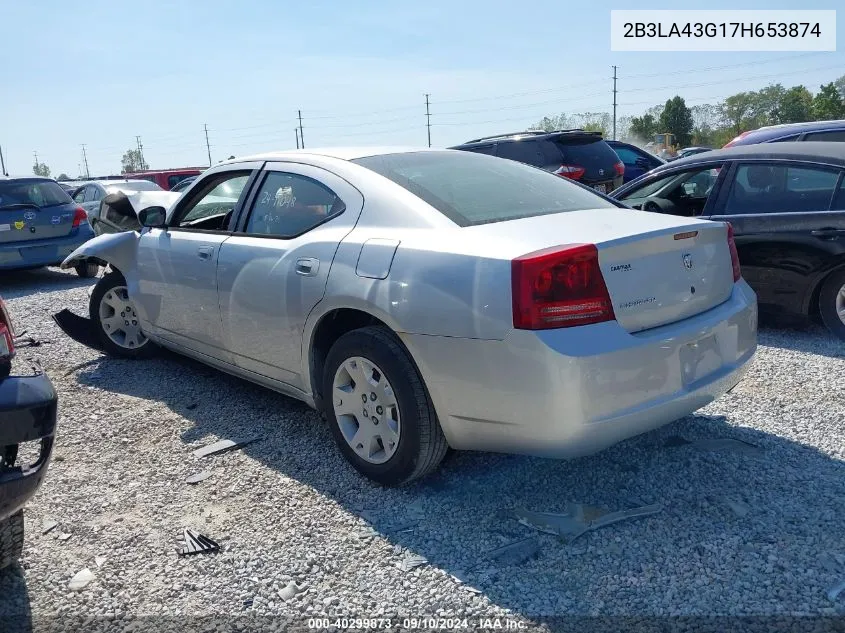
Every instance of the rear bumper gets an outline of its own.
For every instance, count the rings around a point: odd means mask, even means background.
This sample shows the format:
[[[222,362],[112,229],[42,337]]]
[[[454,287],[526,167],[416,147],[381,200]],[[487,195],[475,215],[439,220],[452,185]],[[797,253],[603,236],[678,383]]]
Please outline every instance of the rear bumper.
[[[44,266],[58,265],[77,248],[95,236],[94,232],[89,223],[85,222],[79,226],[76,233],[65,237],[21,242],[0,244],[0,270],[19,269]]]
[[[34,464],[16,465],[12,467],[0,467],[0,521],[18,511],[36,492],[42,483],[50,461],[57,421],[57,395],[49,378],[40,370],[33,376],[12,376],[0,382],[0,451],[4,451],[5,447],[18,445],[24,442],[41,441],[39,457]]]
[[[739,382],[757,346],[757,311],[755,294],[744,281],[738,282],[727,302],[710,310],[676,323],[631,335],[614,322],[569,329],[538,331],[512,330],[504,340],[498,341],[411,335],[401,335],[423,374],[448,442],[453,448],[528,454],[547,457],[566,458],[591,454],[618,442],[683,417],[715,400]]]

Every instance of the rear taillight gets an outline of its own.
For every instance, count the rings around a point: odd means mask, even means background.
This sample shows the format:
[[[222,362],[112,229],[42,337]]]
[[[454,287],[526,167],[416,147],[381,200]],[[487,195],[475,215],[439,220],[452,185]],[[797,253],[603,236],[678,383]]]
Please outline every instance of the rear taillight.
[[[561,165],[560,168],[553,172],[557,175],[571,179],[576,180],[580,179],[585,173],[585,168],[577,165]]]
[[[515,328],[533,330],[570,327],[614,320],[614,315],[608,291],[599,264],[597,247],[592,244],[577,244],[550,248],[521,256],[511,261],[512,275],[513,323]]]
[[[741,269],[737,250],[735,242],[733,229],[731,224],[727,222],[727,236],[732,266],[734,282],[737,282],[741,277]]]
[[[1,297],[0,300],[0,361],[9,361],[14,355],[14,330],[10,316]]]
[[[624,175],[625,170],[625,166],[623,162],[619,161],[613,165],[617,175],[622,176]]]
[[[82,207],[77,207],[74,214],[73,219],[72,226],[77,227],[84,222],[87,221],[87,214]]]
[[[740,134],[723,146],[723,148],[728,148],[733,146],[739,141],[749,134],[750,134],[750,131],[747,131]]]

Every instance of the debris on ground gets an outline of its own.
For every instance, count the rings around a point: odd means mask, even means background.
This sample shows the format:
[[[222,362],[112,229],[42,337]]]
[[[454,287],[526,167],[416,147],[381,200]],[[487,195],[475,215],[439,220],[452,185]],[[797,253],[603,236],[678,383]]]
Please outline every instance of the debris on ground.
[[[234,440],[228,439],[220,440],[204,447],[194,450],[193,453],[196,457],[201,458],[211,456],[238,449],[259,440],[259,437],[256,436],[240,440]]]
[[[399,568],[404,572],[408,572],[415,568],[419,567],[428,563],[428,560],[423,556],[410,552],[406,552],[402,560],[399,564]]]
[[[216,552],[220,550],[220,545],[211,539],[203,535],[188,529],[183,529],[184,546],[179,552],[181,556],[202,553]]]
[[[198,407],[198,403],[194,402],[195,403],[188,404],[186,407],[187,410],[193,410],[197,408]]]
[[[307,586],[303,585],[298,585],[295,581],[290,581],[286,586],[277,592],[277,594],[282,600],[287,601],[291,599],[298,594],[304,592]]]
[[[751,511],[751,506],[744,502],[745,501],[731,499],[727,497],[720,497],[721,501],[731,509],[738,517],[742,518],[748,515]]]
[[[191,484],[196,484],[208,479],[211,475],[211,471],[202,471],[202,472],[194,474],[186,478],[186,483]]]
[[[42,534],[45,535],[51,531],[58,526],[58,522],[52,519],[44,519],[42,523]]]
[[[58,535],[58,540],[63,542],[66,541],[71,538],[72,534],[68,533],[63,533]]]
[[[103,556],[96,556],[95,559],[95,563],[98,567],[102,567],[103,563],[104,565],[107,560],[107,557]]]
[[[838,598],[839,594],[845,591],[845,579],[833,587],[827,592],[827,596],[830,601],[834,601]]]
[[[361,540],[372,538],[378,535],[378,531],[370,526],[365,526],[360,528],[353,532],[353,536]]]
[[[535,535],[506,544],[487,553],[487,558],[495,560],[505,565],[512,565],[519,564],[533,557],[539,551],[540,547],[539,539]]]
[[[94,575],[87,567],[75,574],[68,584],[68,588],[73,591],[78,591],[86,587],[90,582],[94,580]]]
[[[758,455],[763,453],[763,449],[756,445],[745,441],[733,438],[708,438],[692,441],[680,436],[671,436],[664,441],[664,447],[669,448],[684,446],[689,446],[694,449],[704,452],[728,452],[751,455]]]
[[[589,531],[595,530],[621,521],[653,515],[663,510],[661,504],[656,504],[612,512],[598,507],[568,502],[565,513],[548,513],[519,510],[514,513],[521,524],[545,533],[574,540]]]
[[[53,315],[53,319],[58,326],[67,336],[81,344],[99,351],[103,351],[102,344],[97,335],[96,330],[91,319],[79,316],[67,309],[64,309]]]

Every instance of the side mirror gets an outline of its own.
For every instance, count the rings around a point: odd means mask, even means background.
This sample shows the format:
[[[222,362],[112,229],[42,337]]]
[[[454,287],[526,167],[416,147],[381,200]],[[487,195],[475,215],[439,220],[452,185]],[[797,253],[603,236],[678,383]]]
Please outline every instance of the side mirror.
[[[155,228],[164,228],[166,220],[166,208],[159,206],[152,206],[141,210],[138,214],[138,219],[142,227]]]

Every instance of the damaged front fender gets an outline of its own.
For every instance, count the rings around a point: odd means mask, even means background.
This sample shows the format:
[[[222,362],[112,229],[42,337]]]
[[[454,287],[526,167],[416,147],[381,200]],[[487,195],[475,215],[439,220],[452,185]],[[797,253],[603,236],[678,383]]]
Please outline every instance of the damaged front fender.
[[[101,235],[91,239],[71,253],[61,264],[61,269],[73,268],[89,259],[101,264],[108,264],[122,273],[126,277],[134,271],[137,255],[137,243],[140,237],[138,232],[128,231],[119,233]]]

